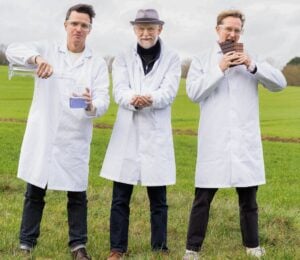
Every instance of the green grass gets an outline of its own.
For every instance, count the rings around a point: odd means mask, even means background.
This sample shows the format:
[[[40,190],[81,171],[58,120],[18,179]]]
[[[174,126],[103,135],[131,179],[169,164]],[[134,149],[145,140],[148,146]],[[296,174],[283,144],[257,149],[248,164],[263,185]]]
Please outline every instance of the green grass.
[[[300,150],[300,143],[263,142],[267,178],[268,184],[260,187],[258,195],[260,210],[260,235],[261,243],[267,250],[267,256],[263,259],[300,259],[300,192],[299,188]],[[26,183],[16,178],[17,167],[20,149],[26,123],[10,122],[0,122],[0,259],[25,259],[18,251],[18,235],[22,210],[23,196]],[[177,169],[177,184],[168,188],[169,217],[168,222],[168,242],[171,252],[168,258],[172,260],[181,259],[184,249],[189,213],[193,198],[194,188],[194,176],[197,140],[196,136],[174,135]],[[106,259],[109,251],[109,218],[111,199],[112,183],[99,177],[99,171],[111,133],[111,129],[94,129],[91,153],[89,186],[88,190],[89,208],[88,220],[89,236],[88,249],[94,259]],[[241,244],[241,238],[238,220],[238,201],[234,189],[221,189],[217,194],[212,204],[210,221],[206,238],[201,255],[204,259],[248,259]],[[66,207],[66,192],[48,191],[38,246],[31,257],[33,259],[70,259],[67,243],[68,239]],[[261,104],[261,121],[264,135],[287,137],[299,137],[299,106],[300,88],[288,88],[284,92],[271,94],[263,89],[260,90]],[[151,253],[150,246],[149,205],[145,188],[139,186],[134,189],[131,206],[129,245],[130,253],[128,259],[166,259],[158,254]],[[11,81],[6,81],[6,67],[0,67],[0,118],[26,119],[31,100],[32,90],[32,79],[15,78]],[[198,123],[198,106],[189,101],[182,85],[173,110],[173,127],[180,129],[191,129],[196,131]],[[106,116],[96,121],[113,125],[116,108],[113,102]]]
[[[272,93],[260,87],[260,111],[262,134],[266,136],[295,137],[300,137],[300,87],[289,87],[282,92]],[[33,87],[33,80],[29,78],[14,77],[10,82],[7,78],[7,67],[0,65],[0,103],[1,118],[7,118],[26,119],[28,114],[29,109],[31,102]],[[195,132],[198,130],[199,108],[198,104],[192,103],[188,98],[185,91],[185,80],[181,80],[179,91],[172,108],[172,123],[174,129],[190,129]],[[112,99],[108,112],[101,118],[94,121],[97,123],[105,123],[113,126],[117,110],[117,106]]]

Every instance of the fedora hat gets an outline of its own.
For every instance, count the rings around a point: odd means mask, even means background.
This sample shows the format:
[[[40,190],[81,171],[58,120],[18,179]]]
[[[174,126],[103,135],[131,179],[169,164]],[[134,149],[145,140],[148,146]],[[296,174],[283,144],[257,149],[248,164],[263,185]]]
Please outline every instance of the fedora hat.
[[[158,24],[163,25],[164,23],[164,21],[159,20],[159,16],[157,11],[154,9],[141,9],[137,11],[136,17],[134,21],[130,21],[130,22],[132,25],[141,23],[144,24],[146,23],[151,24]]]

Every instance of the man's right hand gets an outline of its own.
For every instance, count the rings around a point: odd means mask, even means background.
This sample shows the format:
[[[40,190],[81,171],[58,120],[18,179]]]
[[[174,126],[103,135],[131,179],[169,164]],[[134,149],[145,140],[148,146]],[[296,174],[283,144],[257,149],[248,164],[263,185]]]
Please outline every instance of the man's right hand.
[[[36,56],[35,59],[35,64],[37,64],[38,65],[37,72],[36,72],[38,77],[45,79],[46,79],[52,75],[53,73],[53,69],[51,65],[44,59],[40,56]]]

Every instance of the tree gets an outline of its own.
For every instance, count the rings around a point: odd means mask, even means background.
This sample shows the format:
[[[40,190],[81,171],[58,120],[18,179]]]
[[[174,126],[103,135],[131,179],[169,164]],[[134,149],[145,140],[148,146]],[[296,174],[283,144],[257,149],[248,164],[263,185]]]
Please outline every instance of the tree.
[[[191,63],[191,59],[187,58],[188,59],[184,59],[181,64],[181,76],[182,78],[186,78],[188,73],[188,71],[190,67]]]
[[[113,72],[112,71],[112,66],[114,59],[114,57],[112,56],[108,56],[110,55],[104,57],[105,62],[106,61],[108,68],[109,73]]]
[[[8,63],[8,62],[5,55],[5,51],[7,47],[3,44],[0,44],[0,65],[7,65]]]
[[[296,57],[292,59],[286,64],[289,65],[300,65],[300,57]]]
[[[300,58],[298,57],[294,57],[296,58],[291,59],[284,68],[283,70],[283,74],[284,74],[287,80],[288,85],[293,86],[300,86]]]

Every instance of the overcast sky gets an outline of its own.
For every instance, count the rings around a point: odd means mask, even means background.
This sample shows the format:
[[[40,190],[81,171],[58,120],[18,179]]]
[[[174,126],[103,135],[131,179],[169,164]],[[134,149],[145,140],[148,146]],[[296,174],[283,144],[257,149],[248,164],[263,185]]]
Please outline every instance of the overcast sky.
[[[0,43],[8,44],[15,41],[50,40],[57,40],[64,39],[65,35],[63,24],[66,12],[69,7],[80,2],[92,4],[96,12],[96,17],[93,23],[93,29],[88,39],[89,44],[104,56],[108,55],[114,56],[126,45],[132,43],[135,39],[129,20],[134,20],[137,9],[143,8],[156,8],[165,24],[161,37],[165,42],[179,53],[182,58],[190,58],[202,50],[208,48],[217,38],[215,31],[216,17],[219,12],[225,9],[239,9],[245,13],[246,21],[241,42],[245,43],[245,48],[262,57],[271,60],[277,67],[282,67],[292,58],[300,55],[300,0],[294,0],[188,0],[93,0],[85,1],[63,0],[0,0]]]

